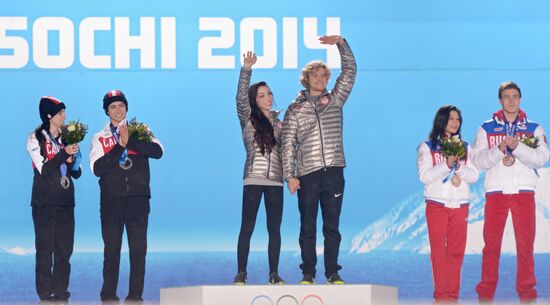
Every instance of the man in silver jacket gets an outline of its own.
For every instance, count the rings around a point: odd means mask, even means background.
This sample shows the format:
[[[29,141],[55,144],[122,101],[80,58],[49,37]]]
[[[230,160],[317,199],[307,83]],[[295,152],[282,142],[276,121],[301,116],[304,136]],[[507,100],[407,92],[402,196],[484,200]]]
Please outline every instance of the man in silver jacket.
[[[343,174],[345,163],[342,140],[342,109],[354,85],[357,68],[353,54],[347,42],[339,35],[319,37],[321,44],[336,45],[340,53],[342,64],[342,71],[338,78],[332,91],[328,93],[326,86],[330,77],[330,71],[322,61],[314,61],[309,63],[302,69],[301,84],[305,87],[287,109],[283,123],[282,142],[283,174],[292,195],[297,191],[301,223],[299,242],[301,249],[303,279],[300,284],[315,284],[317,258],[316,253],[316,221],[320,202],[323,222],[325,274],[329,284],[344,284],[338,272],[342,268],[338,264],[338,256],[341,237],[339,230],[339,221],[345,184]]]

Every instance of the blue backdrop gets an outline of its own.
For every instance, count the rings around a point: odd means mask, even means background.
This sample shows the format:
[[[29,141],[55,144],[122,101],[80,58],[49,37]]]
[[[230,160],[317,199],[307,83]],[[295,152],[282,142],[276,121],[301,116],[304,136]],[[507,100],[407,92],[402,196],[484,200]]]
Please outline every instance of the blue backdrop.
[[[284,110],[300,89],[299,74],[302,66],[312,59],[322,59],[334,66],[330,88],[339,70],[333,51],[315,49],[310,40],[326,33],[339,33],[348,40],[356,56],[358,69],[356,84],[345,108],[344,142],[348,166],[345,171],[346,189],[341,225],[343,250],[350,250],[355,235],[422,188],[416,173],[416,147],[429,133],[434,113],[443,104],[455,104],[463,111],[464,123],[462,130],[465,139],[472,141],[478,126],[499,108],[497,90],[500,82],[515,80],[523,90],[523,108],[530,118],[550,127],[548,107],[550,4],[544,1],[350,1],[287,1],[266,2],[205,0],[198,2],[160,1],[19,1],[3,2],[0,17],[0,92],[3,113],[0,123],[4,145],[0,176],[3,198],[0,202],[0,248],[35,249],[30,204],[32,173],[31,161],[25,149],[27,135],[39,124],[38,101],[42,95],[56,96],[67,104],[67,120],[79,119],[88,124],[91,132],[81,145],[84,158],[88,157],[91,135],[101,129],[108,120],[102,109],[102,97],[108,90],[118,88],[126,93],[129,103],[129,116],[148,123],[165,148],[164,158],[151,161],[152,194],[149,236],[149,251],[234,251],[240,224],[243,164],[245,155],[235,105],[236,86],[242,51],[253,45],[265,68],[254,69],[253,80],[266,80],[275,94],[276,108]],[[99,216],[99,185],[85,162],[82,178],[76,181],[76,228],[75,251],[102,251]],[[296,196],[285,193],[285,206],[282,230],[284,250],[298,250],[299,219]],[[265,213],[261,210],[252,245],[253,249],[266,249]]]

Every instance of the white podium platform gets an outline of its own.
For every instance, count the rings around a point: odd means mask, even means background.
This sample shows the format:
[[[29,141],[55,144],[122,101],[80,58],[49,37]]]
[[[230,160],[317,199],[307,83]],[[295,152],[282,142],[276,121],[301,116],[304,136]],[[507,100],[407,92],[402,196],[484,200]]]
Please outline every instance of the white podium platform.
[[[398,305],[398,291],[396,287],[372,285],[254,285],[232,286],[203,286],[168,288],[160,289],[160,305]]]

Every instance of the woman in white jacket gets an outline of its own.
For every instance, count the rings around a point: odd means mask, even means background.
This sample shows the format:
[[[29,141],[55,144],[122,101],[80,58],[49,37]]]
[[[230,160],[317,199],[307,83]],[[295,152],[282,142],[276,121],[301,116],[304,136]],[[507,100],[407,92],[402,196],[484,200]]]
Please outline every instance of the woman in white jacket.
[[[434,285],[434,298],[436,303],[443,302],[455,303],[459,299],[460,275],[466,244],[469,201],[469,185],[477,181],[479,174],[478,170],[472,165],[471,158],[472,153],[467,143],[463,143],[466,151],[462,159],[457,156],[444,156],[442,149],[443,138],[455,137],[461,141],[460,133],[462,118],[460,110],[456,106],[448,105],[440,108],[434,117],[433,127],[428,140],[419,145],[417,159],[419,179],[424,185],[424,195],[426,203],[426,216],[430,243],[432,270]]]

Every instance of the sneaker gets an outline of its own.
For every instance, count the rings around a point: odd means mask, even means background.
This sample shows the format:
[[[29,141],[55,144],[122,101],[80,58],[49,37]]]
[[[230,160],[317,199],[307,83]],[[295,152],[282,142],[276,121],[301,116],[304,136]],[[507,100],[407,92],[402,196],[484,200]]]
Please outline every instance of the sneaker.
[[[55,304],[55,300],[56,300],[55,296],[51,295],[46,297],[40,298],[40,302],[37,304],[42,305],[51,305]]]
[[[312,275],[308,274],[304,274],[303,277],[303,279],[298,283],[301,285],[311,285],[315,284],[315,279]]]
[[[273,272],[269,274],[269,278],[268,283],[271,284],[286,284],[286,282],[279,276],[277,272]]]
[[[341,285],[345,284],[345,283],[341,277],[340,277],[338,273],[335,273],[327,277],[327,283],[330,284]]]
[[[55,296],[56,301],[63,304],[68,303],[68,300],[71,295],[69,291],[67,291],[63,293]]]
[[[247,276],[246,272],[239,272],[234,278],[233,283],[236,285],[244,285],[246,284],[246,280]]]

